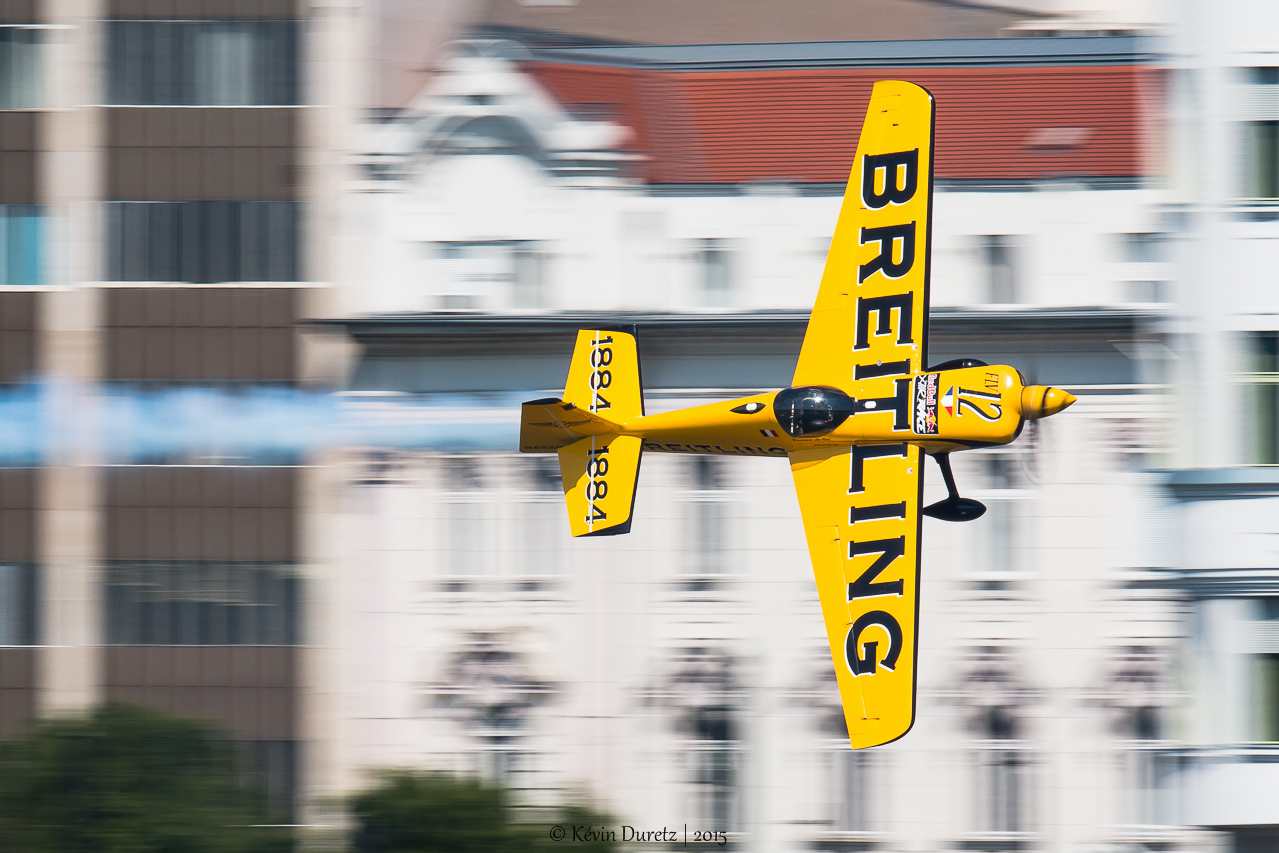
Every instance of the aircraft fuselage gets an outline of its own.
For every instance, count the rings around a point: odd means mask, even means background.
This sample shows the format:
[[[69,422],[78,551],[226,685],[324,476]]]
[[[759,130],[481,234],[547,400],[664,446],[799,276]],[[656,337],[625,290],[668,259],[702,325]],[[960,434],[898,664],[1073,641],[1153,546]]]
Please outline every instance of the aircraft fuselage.
[[[801,449],[884,443],[912,443],[931,453],[1010,443],[1018,435],[1025,418],[1022,410],[1023,384],[1019,373],[1011,367],[995,365],[864,379],[840,387],[832,385],[793,388],[630,419],[623,424],[623,434],[641,437],[645,451],[781,457]]]

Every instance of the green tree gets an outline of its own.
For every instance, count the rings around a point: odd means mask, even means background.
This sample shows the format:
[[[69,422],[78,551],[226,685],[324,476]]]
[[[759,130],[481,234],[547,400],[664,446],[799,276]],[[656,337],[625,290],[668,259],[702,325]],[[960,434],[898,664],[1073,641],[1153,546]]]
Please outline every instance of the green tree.
[[[612,853],[619,845],[606,841],[572,841],[572,825],[616,828],[607,817],[580,806],[565,808],[557,821],[545,824],[515,821],[508,791],[473,780],[435,773],[395,770],[382,773],[378,784],[354,797],[351,807],[356,820],[355,849],[358,853],[482,853],[515,851],[578,853]],[[551,826],[563,825],[568,833],[565,841],[552,837]]]
[[[4,853],[227,853],[275,853],[292,847],[287,830],[271,827],[261,793],[242,784],[229,742],[215,729],[200,722],[121,705],[107,705],[84,717],[41,721],[23,740],[0,744],[0,850]]]

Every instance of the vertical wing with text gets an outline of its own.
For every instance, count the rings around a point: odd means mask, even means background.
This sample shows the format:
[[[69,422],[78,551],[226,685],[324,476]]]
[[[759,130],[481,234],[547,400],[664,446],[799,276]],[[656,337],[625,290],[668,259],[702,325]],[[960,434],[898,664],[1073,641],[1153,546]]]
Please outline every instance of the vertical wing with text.
[[[792,385],[845,384],[852,381],[917,373],[925,369],[931,232],[934,103],[931,94],[914,84],[898,81],[882,81],[875,84],[819,290]]]
[[[852,748],[876,746],[900,738],[913,726],[915,710],[920,535],[923,455],[919,447],[906,443],[793,451],[791,464]]]

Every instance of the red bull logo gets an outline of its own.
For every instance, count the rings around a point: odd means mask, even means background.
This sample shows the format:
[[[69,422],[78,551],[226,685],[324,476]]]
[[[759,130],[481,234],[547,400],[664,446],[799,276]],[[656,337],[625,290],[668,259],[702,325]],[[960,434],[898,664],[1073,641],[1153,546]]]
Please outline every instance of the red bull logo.
[[[934,373],[916,375],[914,382],[913,424],[915,434],[922,435],[936,435],[938,431],[937,422],[938,389],[939,385],[939,374]]]

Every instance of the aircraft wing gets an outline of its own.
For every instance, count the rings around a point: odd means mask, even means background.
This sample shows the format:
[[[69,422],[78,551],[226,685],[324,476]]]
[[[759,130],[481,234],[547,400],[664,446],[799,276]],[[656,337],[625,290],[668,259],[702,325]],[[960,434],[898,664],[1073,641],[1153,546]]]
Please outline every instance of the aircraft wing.
[[[876,746],[902,737],[914,723],[923,454],[917,446],[898,444],[805,450],[791,453],[791,464],[852,748]]]
[[[828,257],[792,385],[844,384],[856,380],[921,373],[926,367],[933,172],[934,98],[922,88],[899,80],[875,83]]]

